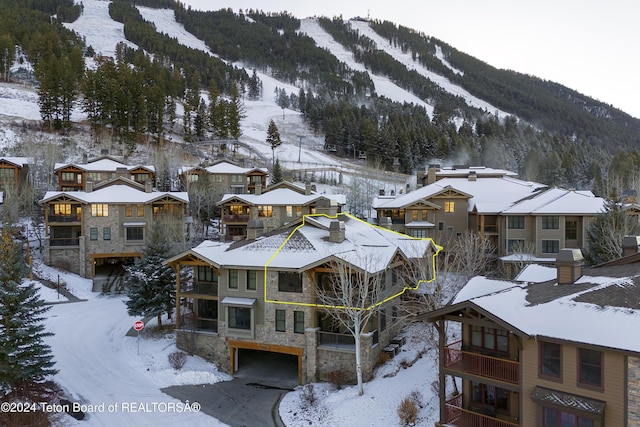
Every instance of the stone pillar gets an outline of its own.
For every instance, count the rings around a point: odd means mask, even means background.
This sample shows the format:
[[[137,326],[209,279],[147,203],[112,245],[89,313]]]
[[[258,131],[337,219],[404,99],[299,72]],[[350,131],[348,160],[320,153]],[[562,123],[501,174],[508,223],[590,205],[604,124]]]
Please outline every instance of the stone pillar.
[[[627,415],[627,427],[640,427],[640,358],[628,356],[627,359],[627,385],[628,389],[627,404],[628,408]]]
[[[314,328],[306,328],[305,333],[306,349],[305,347],[306,357],[306,371],[303,371],[302,383],[304,384],[312,382],[319,382],[318,371],[318,336],[319,326]]]

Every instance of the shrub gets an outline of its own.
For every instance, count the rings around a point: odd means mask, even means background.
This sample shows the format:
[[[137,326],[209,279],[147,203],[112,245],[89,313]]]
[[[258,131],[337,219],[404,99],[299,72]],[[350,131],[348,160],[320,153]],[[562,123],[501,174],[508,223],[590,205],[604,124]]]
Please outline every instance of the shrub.
[[[313,384],[307,384],[302,387],[301,394],[300,393],[302,405],[305,408],[314,407],[317,402],[317,396],[316,396]]]
[[[184,365],[186,362],[187,358],[187,354],[183,352],[179,351],[177,351],[168,355],[169,362],[172,367],[176,370],[180,370]]]
[[[397,410],[398,415],[402,424],[406,426],[415,424],[417,420],[418,408],[416,404],[411,397],[405,397],[400,404]]]
[[[340,370],[335,370],[328,373],[328,381],[332,384],[333,384],[335,388],[339,390],[346,384],[347,380],[345,372]]]

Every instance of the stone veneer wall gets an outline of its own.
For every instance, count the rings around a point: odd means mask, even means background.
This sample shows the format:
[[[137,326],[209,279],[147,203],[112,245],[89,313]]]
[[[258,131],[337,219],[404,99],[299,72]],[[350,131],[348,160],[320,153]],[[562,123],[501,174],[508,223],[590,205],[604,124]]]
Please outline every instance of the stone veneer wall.
[[[328,346],[322,346],[317,348],[317,365],[318,379],[322,381],[327,381],[329,372],[338,370],[345,373],[348,382],[352,383],[356,383],[355,351],[345,350]],[[361,337],[361,349],[362,353],[361,364],[363,381],[367,381],[373,376],[373,370],[376,366],[377,358],[372,356],[378,352],[373,352],[371,347],[373,336],[370,334],[366,334]]]
[[[640,358],[632,357],[627,357],[627,381],[628,387],[627,404],[628,408],[627,413],[627,427],[640,427]]]
[[[230,353],[226,342],[218,334],[202,332],[193,332],[186,330],[178,330],[176,333],[176,344],[177,348],[186,352],[200,356],[206,360],[216,364],[218,368],[221,372],[230,373]]]

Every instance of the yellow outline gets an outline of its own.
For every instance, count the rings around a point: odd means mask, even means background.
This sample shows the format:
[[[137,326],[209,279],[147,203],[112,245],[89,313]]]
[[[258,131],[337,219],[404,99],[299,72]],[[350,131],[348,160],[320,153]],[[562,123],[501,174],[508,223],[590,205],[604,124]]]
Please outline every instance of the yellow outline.
[[[310,303],[292,302],[273,300],[267,299],[267,270],[269,265],[278,253],[295,233],[300,228],[305,225],[306,217],[325,217],[331,219],[338,219],[338,215],[347,216],[351,218],[362,222],[370,226],[405,237],[415,240],[430,240],[432,244],[437,248],[432,257],[432,280],[419,280],[415,287],[409,287],[405,286],[401,291],[363,310],[369,310],[370,310],[401,295],[408,290],[417,290],[422,282],[428,283],[436,280],[436,271],[435,258],[443,247],[435,243],[432,238],[417,238],[366,222],[348,213],[341,213],[333,216],[325,214],[305,214],[302,218],[302,223],[295,228],[287,237],[266,263],[264,267],[264,302],[269,303],[300,306],[337,309],[349,309],[362,310],[358,307],[334,306]]]

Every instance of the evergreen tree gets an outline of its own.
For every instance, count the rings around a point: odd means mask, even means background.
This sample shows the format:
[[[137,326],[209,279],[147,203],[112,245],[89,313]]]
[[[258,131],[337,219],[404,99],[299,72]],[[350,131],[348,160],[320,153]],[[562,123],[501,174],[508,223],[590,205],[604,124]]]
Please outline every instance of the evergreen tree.
[[[56,373],[50,347],[43,342],[44,338],[53,334],[46,331],[43,322],[45,313],[50,309],[41,298],[33,282],[20,284],[26,273],[26,269],[21,248],[12,241],[12,236],[10,224],[6,221],[3,226],[0,247],[0,395],[8,394],[34,399],[43,397],[34,395],[48,376]]]
[[[125,267],[128,275],[128,284],[127,295],[130,299],[126,301],[127,310],[130,315],[149,316],[157,316],[158,326],[162,327],[161,316],[165,311],[170,319],[175,303],[174,297],[176,277],[171,267],[162,264],[165,260],[180,251],[181,247],[176,247],[173,242],[176,230],[181,225],[168,219],[164,221],[159,218],[151,229],[149,239],[144,251],[142,259],[137,259],[134,265]]]
[[[279,131],[274,121],[270,120],[267,131],[267,136],[266,141],[270,146],[272,150],[272,162],[275,169],[275,150],[278,146],[282,144]]]
[[[282,169],[278,159],[276,159],[271,180],[271,184],[276,184],[283,181],[283,178]]]

